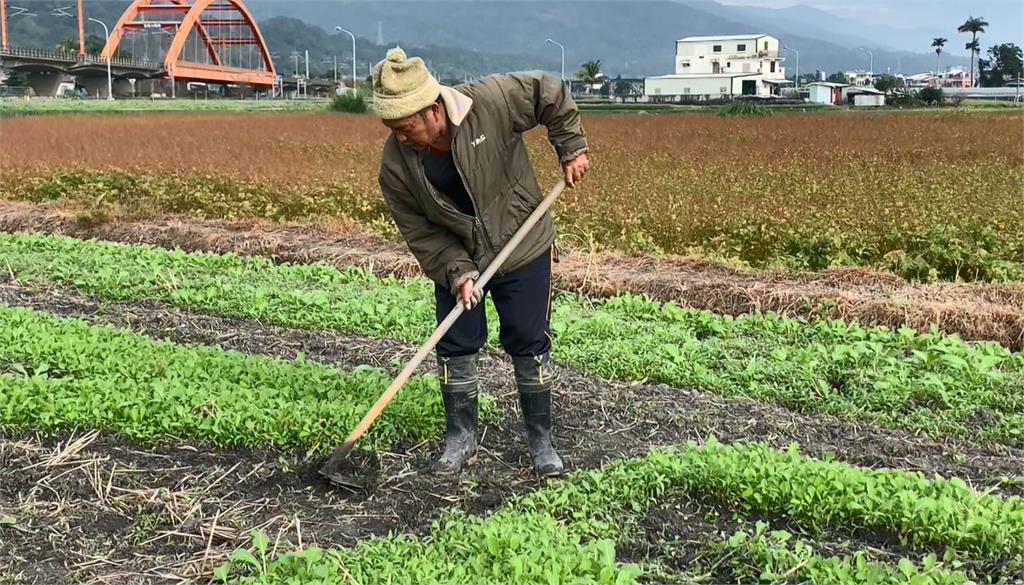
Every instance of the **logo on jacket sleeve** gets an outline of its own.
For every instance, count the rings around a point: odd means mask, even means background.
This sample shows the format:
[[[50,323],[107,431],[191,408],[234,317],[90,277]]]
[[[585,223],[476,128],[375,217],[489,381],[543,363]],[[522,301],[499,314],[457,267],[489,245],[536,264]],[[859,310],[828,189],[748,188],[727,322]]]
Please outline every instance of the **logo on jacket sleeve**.
[[[471,141],[471,145],[474,147],[478,146],[478,145],[486,140],[485,134],[481,134],[479,137]]]

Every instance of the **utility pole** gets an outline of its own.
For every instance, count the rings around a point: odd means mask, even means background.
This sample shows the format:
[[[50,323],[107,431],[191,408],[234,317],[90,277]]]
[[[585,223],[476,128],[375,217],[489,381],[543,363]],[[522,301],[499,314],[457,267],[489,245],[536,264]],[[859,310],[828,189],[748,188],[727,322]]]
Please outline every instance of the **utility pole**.
[[[83,7],[84,0],[77,0],[77,14],[79,38],[79,57],[84,58],[86,54],[85,45],[85,41],[84,24],[85,20],[84,15],[84,5]]]

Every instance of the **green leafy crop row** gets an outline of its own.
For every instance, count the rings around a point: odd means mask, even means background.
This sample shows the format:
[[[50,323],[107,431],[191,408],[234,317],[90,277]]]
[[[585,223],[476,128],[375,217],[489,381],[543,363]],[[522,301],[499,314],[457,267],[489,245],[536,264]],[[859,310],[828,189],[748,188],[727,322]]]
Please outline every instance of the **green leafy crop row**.
[[[509,502],[501,512],[482,520],[455,511],[433,524],[430,538],[394,537],[368,540],[351,549],[312,549],[274,559],[267,558],[267,539],[257,533],[253,551],[241,549],[217,573],[223,581],[242,584],[294,583],[302,585],[381,582],[451,583],[627,583],[642,574],[641,568],[616,564],[615,544],[630,539],[637,520],[665,497],[691,492],[698,497],[714,498],[744,514],[771,514],[788,519],[792,525],[813,534],[826,525],[846,529],[867,526],[895,532],[912,547],[929,545],[948,546],[942,562],[929,553],[919,565],[904,557],[895,565],[870,560],[863,551],[844,558],[820,557],[802,539],[791,545],[791,536],[758,524],[752,534],[742,531],[725,540],[704,545],[722,560],[713,567],[694,566],[692,571],[760,583],[831,583],[841,585],[945,585],[972,583],[958,561],[958,550],[980,557],[1020,563],[1024,506],[1020,500],[975,494],[956,481],[926,479],[915,473],[867,471],[842,464],[804,458],[794,451],[778,452],[759,444],[724,446],[713,440],[703,446],[691,444],[614,465],[604,470],[578,473],[570,480]],[[917,515],[918,501],[934,500],[943,511],[930,516]],[[825,522],[813,517],[814,505],[825,509]],[[809,501],[800,500],[801,485],[810,489]],[[798,499],[791,506],[782,501],[787,497]],[[957,518],[974,527],[957,526]]]
[[[972,344],[936,332],[922,336],[908,330],[893,331],[825,320],[806,322],[768,314],[737,318],[677,308],[627,294],[600,304],[566,294],[556,300],[552,326],[556,337],[555,358],[562,363],[609,378],[658,381],[676,386],[777,402],[800,412],[830,414],[845,419],[870,421],[884,426],[920,430],[934,436],[949,434],[1019,444],[1024,438],[1024,357],[994,343]],[[427,280],[380,279],[358,269],[340,271],[325,265],[277,265],[266,259],[185,253],[88,241],[24,235],[0,235],[0,270],[9,271],[22,281],[71,285],[93,295],[116,300],[155,300],[181,307],[295,327],[337,329],[356,334],[420,341],[428,336],[434,325],[432,294]]]
[[[390,381],[384,372],[366,367],[347,372],[298,359],[292,363],[222,351],[217,348],[191,347],[155,341],[125,331],[88,325],[80,321],[61,319],[32,311],[0,306],[0,426],[46,429],[91,428],[114,431],[138,440],[157,440],[175,437],[208,440],[216,444],[311,448],[322,452],[340,443]],[[366,446],[386,446],[399,439],[418,441],[439,436],[443,419],[435,380],[416,377],[371,430]]]
[[[758,522],[753,532],[739,531],[726,542],[716,545],[721,555],[728,579],[741,583],[783,584],[796,583],[811,585],[859,584],[872,585],[965,585],[973,582],[964,572],[944,568],[934,554],[927,555],[919,565],[904,557],[895,565],[870,561],[864,551],[858,551],[852,555],[840,557],[822,557],[815,554],[813,545],[800,538],[794,540],[791,533],[784,531],[770,531],[765,523]],[[960,564],[954,557],[948,563],[954,566]]]
[[[614,543],[606,539],[587,543],[547,515],[504,511],[484,520],[454,512],[433,524],[429,540],[405,535],[361,541],[355,548],[323,550],[315,548],[274,558],[267,555],[268,539],[257,532],[253,538],[253,550],[238,549],[232,554],[229,563],[217,569],[214,576],[222,582],[244,585],[325,585],[385,583],[448,584],[476,583],[547,584],[570,583],[585,585],[622,585],[633,582],[640,571],[635,567],[624,567],[616,565]]]
[[[888,470],[865,470],[837,462],[811,459],[800,455],[794,447],[783,453],[759,444],[722,445],[712,440],[702,446],[690,444],[661,452],[654,452],[644,459],[619,464],[602,471],[577,473],[572,482],[527,497],[523,506],[529,510],[541,510],[573,520],[589,534],[606,536],[621,529],[619,516],[646,509],[669,493],[706,494],[745,514],[767,514],[781,516],[811,531],[858,526],[874,531],[892,533],[910,546],[943,546],[991,558],[1024,556],[1024,502],[1018,497],[1005,498],[977,493],[957,479],[925,479],[921,474]]]

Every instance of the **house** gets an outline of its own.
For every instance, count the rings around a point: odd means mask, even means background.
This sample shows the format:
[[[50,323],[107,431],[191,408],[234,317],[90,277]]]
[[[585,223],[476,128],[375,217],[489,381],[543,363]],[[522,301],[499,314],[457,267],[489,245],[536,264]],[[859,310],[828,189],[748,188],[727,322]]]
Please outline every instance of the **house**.
[[[784,59],[780,54],[780,39],[763,34],[700,36],[687,37],[677,40],[675,50],[675,73],[644,78],[644,94],[654,101],[685,101],[730,98],[736,96],[759,96],[764,97],[779,95],[781,86],[790,83],[785,77]]]
[[[906,85],[913,88],[932,87],[959,88],[970,88],[970,72],[962,68],[956,67],[947,69],[945,72],[934,73],[930,72],[911,75],[905,78]]]
[[[842,92],[843,88],[850,87],[846,84],[826,82],[815,82],[807,85],[809,92],[809,100],[811,103],[831,105],[838,105],[842,104]]]
[[[875,78],[874,73],[861,70],[854,71],[848,71],[843,74],[850,85],[865,87],[873,85]]]
[[[930,72],[926,73],[920,73],[906,76],[904,80],[907,87],[917,89],[927,87],[934,87],[938,86],[939,80],[938,76]]]
[[[846,102],[851,104],[856,107],[880,107],[885,106],[885,93],[876,89],[869,87],[861,87],[851,86],[842,89],[843,98]]]
[[[960,87],[967,88],[971,87],[970,72],[962,68],[957,67],[948,69],[939,75],[938,82],[941,87]]]

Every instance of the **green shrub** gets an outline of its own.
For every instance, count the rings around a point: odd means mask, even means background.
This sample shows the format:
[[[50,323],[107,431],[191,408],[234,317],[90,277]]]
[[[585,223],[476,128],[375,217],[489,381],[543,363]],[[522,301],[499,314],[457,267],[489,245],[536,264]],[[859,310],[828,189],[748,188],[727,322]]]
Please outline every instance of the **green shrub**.
[[[938,105],[942,103],[944,99],[942,88],[927,87],[920,90],[917,95],[920,100],[930,105]]]
[[[740,99],[721,109],[717,114],[722,117],[737,117],[760,116],[771,116],[775,113],[771,109],[751,100],[744,99]]]
[[[329,111],[347,113],[354,113],[358,114],[367,112],[368,108],[366,102],[360,93],[356,92],[346,93],[337,96],[332,99],[329,105]]]

